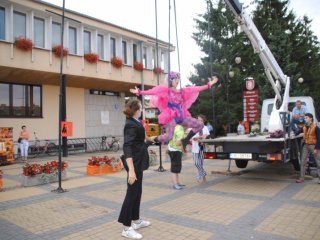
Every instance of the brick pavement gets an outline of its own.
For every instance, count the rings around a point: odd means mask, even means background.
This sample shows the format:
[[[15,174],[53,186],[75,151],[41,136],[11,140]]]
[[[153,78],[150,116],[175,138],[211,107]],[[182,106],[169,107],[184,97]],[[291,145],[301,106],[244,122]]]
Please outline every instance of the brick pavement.
[[[231,171],[240,173],[234,176],[223,174],[227,168],[228,161],[205,161],[205,167],[208,173],[206,184],[199,185],[195,178],[196,171],[191,159],[191,154],[186,154],[180,181],[188,185],[181,191],[172,189],[169,172],[156,172],[157,166],[150,167],[144,174],[144,185],[141,215],[152,222],[152,226],[138,231],[144,235],[144,239],[158,240],[183,239],[217,240],[250,239],[269,240],[310,239],[320,239],[320,186],[315,179],[307,181],[303,184],[296,184],[293,180],[297,177],[290,164],[268,164],[250,162],[247,168],[241,171],[232,164]],[[4,172],[4,191],[0,193],[0,240],[38,239],[124,239],[120,235],[123,226],[116,221],[124,197],[126,185],[125,181],[126,175],[124,171],[107,175],[92,177],[86,176],[86,161],[92,154],[81,154],[64,158],[69,164],[68,179],[61,184],[69,192],[58,194],[50,191],[58,187],[57,183],[25,188],[20,186],[21,163],[0,167]],[[169,170],[169,164],[164,156],[164,168]],[[53,158],[43,158],[44,162]]]

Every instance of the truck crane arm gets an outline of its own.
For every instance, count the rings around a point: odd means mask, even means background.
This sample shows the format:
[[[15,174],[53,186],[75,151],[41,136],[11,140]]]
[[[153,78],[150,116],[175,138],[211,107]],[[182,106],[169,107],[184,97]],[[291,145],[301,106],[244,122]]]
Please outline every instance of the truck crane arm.
[[[254,49],[254,52],[258,54],[264,66],[266,75],[275,93],[275,98],[270,118],[268,130],[270,132],[280,129],[282,130],[283,128],[282,122],[280,118],[280,112],[286,112],[288,109],[289,96],[290,82],[290,78],[284,74],[274,57],[251,18],[242,6],[242,4],[237,0],[225,0],[227,5],[234,15],[235,20],[247,36],[251,42]]]

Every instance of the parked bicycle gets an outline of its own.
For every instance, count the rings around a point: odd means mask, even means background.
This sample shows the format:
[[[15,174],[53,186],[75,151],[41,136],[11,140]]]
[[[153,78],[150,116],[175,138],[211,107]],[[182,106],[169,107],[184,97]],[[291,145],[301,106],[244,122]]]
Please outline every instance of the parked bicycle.
[[[112,151],[116,152],[119,151],[120,147],[120,144],[119,139],[113,136],[103,136],[102,139],[101,143],[101,147],[100,149],[104,151]]]
[[[49,156],[53,156],[57,155],[58,151],[58,147],[55,143],[51,141],[46,139],[44,140],[39,140],[34,131],[34,133],[35,139],[34,144],[30,145],[28,151],[28,157],[30,158],[34,158],[41,154],[48,154]],[[44,143],[44,144],[41,143],[45,142]]]

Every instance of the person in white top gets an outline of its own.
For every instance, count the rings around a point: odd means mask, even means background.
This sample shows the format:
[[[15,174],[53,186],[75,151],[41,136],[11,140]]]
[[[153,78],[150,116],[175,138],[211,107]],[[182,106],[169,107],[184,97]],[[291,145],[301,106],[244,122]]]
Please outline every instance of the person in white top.
[[[207,127],[205,125],[200,133],[202,132],[201,136],[198,132],[191,140],[192,140],[192,154],[195,166],[196,166],[198,171],[197,176],[197,181],[200,183],[202,183],[206,181],[206,173],[203,167],[203,150],[201,146],[199,144],[199,140],[201,139],[205,139],[208,135],[209,137],[210,133]],[[200,121],[204,123],[206,121],[206,117],[203,115],[201,114],[196,118]]]

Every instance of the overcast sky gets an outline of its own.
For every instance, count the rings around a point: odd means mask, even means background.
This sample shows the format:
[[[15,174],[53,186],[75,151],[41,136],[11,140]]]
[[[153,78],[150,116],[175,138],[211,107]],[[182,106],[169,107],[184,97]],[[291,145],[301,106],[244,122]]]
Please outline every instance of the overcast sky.
[[[66,8],[124,27],[136,31],[155,37],[156,36],[155,23],[155,11],[154,0],[78,0],[65,0]],[[192,65],[200,62],[202,54],[199,48],[191,37],[193,32],[195,32],[195,24],[193,19],[199,14],[203,14],[206,10],[206,0],[176,0],[176,7],[180,60],[180,64],[183,84],[187,84],[187,78],[194,69]],[[291,7],[298,17],[306,15],[313,20],[312,29],[320,40],[320,15],[319,0],[291,0]],[[158,36],[160,40],[169,41],[168,36],[169,0],[157,0],[158,14]],[[174,21],[173,2],[171,0],[171,43],[176,46]],[[178,58],[176,54],[172,54],[171,61],[172,65],[171,70],[178,70]],[[44,0],[56,5],[62,6],[62,0]],[[252,0],[240,0],[244,5],[248,5]]]

